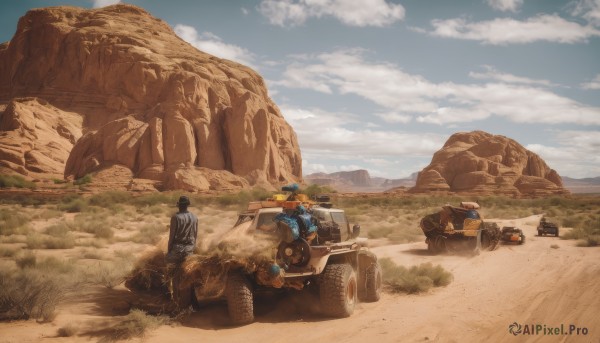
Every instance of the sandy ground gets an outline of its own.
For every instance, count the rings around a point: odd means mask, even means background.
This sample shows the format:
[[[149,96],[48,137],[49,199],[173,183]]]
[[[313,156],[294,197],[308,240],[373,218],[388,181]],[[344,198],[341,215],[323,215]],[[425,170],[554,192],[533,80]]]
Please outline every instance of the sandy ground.
[[[210,305],[191,315],[179,326],[164,325],[136,341],[153,342],[362,342],[521,342],[600,342],[600,249],[575,247],[575,241],[535,236],[535,228],[539,215],[517,220],[498,220],[499,225],[517,226],[523,228],[527,237],[526,245],[502,245],[494,252],[482,252],[479,256],[429,256],[424,242],[379,247],[373,249],[379,257],[390,257],[396,262],[407,266],[428,262],[441,265],[453,273],[455,279],[449,286],[418,295],[400,295],[384,294],[378,303],[358,304],[353,316],[345,319],[329,319],[310,313],[311,299],[299,296],[282,299],[272,299],[257,307],[257,322],[241,327],[226,327],[226,307],[222,304]],[[102,328],[119,309],[125,290],[121,288],[111,290],[98,288],[97,292],[83,296],[75,302],[64,305],[53,323],[47,324],[28,322],[0,323],[0,342],[83,342],[97,341],[101,336],[88,333]],[[539,324],[548,328],[563,325],[566,332],[571,324],[588,330],[587,335],[522,335],[515,337],[509,333],[509,325],[515,322],[522,325]],[[57,329],[69,323],[81,328],[78,336],[66,338],[56,337]]]

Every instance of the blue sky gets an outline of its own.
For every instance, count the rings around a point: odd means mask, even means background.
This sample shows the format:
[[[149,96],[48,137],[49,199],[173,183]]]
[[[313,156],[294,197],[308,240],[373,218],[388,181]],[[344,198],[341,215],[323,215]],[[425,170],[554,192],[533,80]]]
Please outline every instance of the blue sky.
[[[600,0],[553,1],[543,0],[272,0],[185,1],[131,0],[126,2],[140,6],[169,23],[178,35],[202,51],[250,65],[266,79],[270,94],[298,135],[303,157],[304,173],[367,169],[374,176],[400,178],[422,169],[451,134],[460,131],[482,130],[512,138],[541,156],[564,177],[600,177]],[[11,40],[18,19],[30,8],[61,5],[99,7],[119,1],[62,1],[23,0],[0,3],[0,41]]]

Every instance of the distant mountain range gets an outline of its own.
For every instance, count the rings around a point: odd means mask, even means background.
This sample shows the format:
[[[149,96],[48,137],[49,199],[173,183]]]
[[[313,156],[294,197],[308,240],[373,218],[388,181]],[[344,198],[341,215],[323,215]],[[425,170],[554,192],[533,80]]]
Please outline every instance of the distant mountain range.
[[[358,192],[381,192],[400,187],[410,188],[414,186],[418,173],[416,172],[406,178],[390,179],[379,177],[371,177],[367,170],[356,170],[352,171],[347,171],[331,173],[315,173],[304,176],[304,180],[309,184],[328,185],[339,191]],[[576,179],[577,178],[562,177],[564,187],[573,193],[600,193],[600,177]]]
[[[339,191],[360,192],[380,192],[399,187],[404,187],[409,188],[414,186],[416,181],[417,173],[411,174],[408,178],[390,179],[379,177],[371,177],[367,170],[356,170],[352,171],[347,171],[331,173],[315,173],[304,176],[304,180],[310,184],[314,184],[330,186]]]
[[[562,177],[564,187],[571,191],[573,193],[600,193],[600,177],[586,178],[578,179],[567,177]]]

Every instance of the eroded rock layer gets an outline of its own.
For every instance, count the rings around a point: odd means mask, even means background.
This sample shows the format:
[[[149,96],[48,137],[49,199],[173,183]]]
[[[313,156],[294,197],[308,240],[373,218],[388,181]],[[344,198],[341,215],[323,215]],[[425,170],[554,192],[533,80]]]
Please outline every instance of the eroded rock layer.
[[[21,19],[12,41],[0,45],[0,103],[6,104],[0,122],[0,165],[23,174],[33,173],[60,172],[66,177],[76,178],[117,165],[131,169],[132,177],[155,180],[168,189],[180,188],[196,190],[244,187],[258,183],[262,185],[298,181],[301,177],[301,157],[295,134],[267,93],[263,78],[248,67],[201,52],[179,38],[165,22],[132,5],[117,5],[90,10],[73,7],[56,7],[31,10]],[[60,149],[44,150],[29,137],[15,139],[13,120],[27,122],[27,111],[38,114],[36,119],[52,123],[36,129],[45,136],[64,137],[65,130],[71,133],[69,143],[60,139]],[[58,121],[44,114],[50,110],[71,125],[65,129],[53,124]],[[26,101],[31,110],[13,110],[23,97],[39,99]],[[42,159],[38,151],[51,161]],[[33,156],[27,161],[26,152]]]

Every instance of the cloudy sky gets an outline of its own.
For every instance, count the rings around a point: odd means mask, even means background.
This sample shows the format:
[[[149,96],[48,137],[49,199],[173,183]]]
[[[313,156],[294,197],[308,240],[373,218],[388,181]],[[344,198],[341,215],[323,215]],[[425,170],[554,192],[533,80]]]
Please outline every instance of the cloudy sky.
[[[270,94],[298,135],[302,152],[305,173],[366,169],[374,176],[400,178],[422,169],[451,134],[460,131],[482,130],[512,138],[541,156],[562,175],[580,178],[600,175],[600,0],[553,1],[549,0],[269,0],[188,1],[128,0],[168,22],[179,36],[203,51],[251,66],[266,79]],[[118,2],[114,0],[47,1],[22,0],[0,3],[0,41],[11,40],[18,18],[31,8],[67,4],[85,7],[99,7]]]

